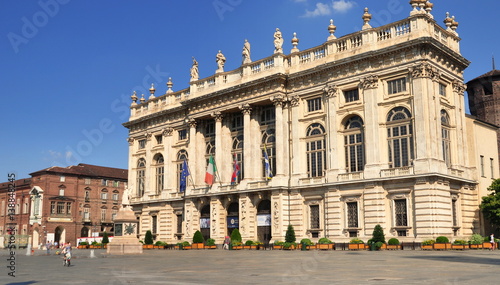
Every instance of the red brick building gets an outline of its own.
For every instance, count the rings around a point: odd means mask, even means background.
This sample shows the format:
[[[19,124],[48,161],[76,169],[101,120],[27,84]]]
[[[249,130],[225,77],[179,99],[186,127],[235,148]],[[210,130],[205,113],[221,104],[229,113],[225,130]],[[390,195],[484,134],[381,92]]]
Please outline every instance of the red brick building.
[[[32,243],[34,247],[47,241],[62,243],[69,242],[75,244],[78,237],[85,237],[102,236],[104,230],[112,236],[113,232],[113,219],[121,205],[122,195],[127,186],[128,170],[84,164],[79,165],[66,167],[52,167],[31,173],[32,178],[30,192],[31,201],[29,223],[31,225]]]
[[[29,219],[30,201],[31,178],[17,179],[12,176],[15,180],[11,182],[5,182],[0,184],[0,247],[4,247],[8,236],[13,233],[7,229],[9,229],[9,223],[15,223],[15,235],[17,236],[16,240],[20,242],[20,245],[24,246],[27,244],[30,231]],[[9,198],[12,198],[13,203],[9,205]],[[13,195],[8,195],[11,193],[16,193]],[[10,188],[16,191],[8,190]]]

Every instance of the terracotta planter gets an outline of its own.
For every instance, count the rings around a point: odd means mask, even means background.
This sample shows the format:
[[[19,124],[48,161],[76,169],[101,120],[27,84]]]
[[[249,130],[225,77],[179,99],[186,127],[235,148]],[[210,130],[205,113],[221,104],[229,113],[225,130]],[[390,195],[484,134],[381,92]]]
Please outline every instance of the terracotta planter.
[[[451,243],[434,243],[433,245],[433,249],[438,250],[446,250],[451,249]]]
[[[202,249],[204,248],[204,244],[202,243],[194,243],[191,245],[192,249]]]
[[[433,245],[421,245],[421,249],[424,250],[432,250],[433,249]]]
[[[483,249],[491,249],[491,247],[492,247],[490,242],[483,242]]]
[[[244,245],[243,248],[246,249],[251,249],[251,246],[249,245]]]
[[[191,244],[190,246],[183,246],[183,250],[187,250],[192,249],[192,248]]]
[[[386,245],[386,249],[389,250],[399,250],[401,249],[401,245]]]
[[[457,250],[461,250],[468,249],[467,245],[457,244],[452,244],[451,247],[451,249]]]
[[[315,245],[310,245],[306,246],[306,249],[309,250],[313,249],[317,249],[317,246]]]
[[[154,247],[154,245],[150,244],[152,245],[143,245],[143,249],[153,249]]]
[[[281,250],[282,248],[282,246],[280,245],[273,245],[273,249],[276,249]]]
[[[250,249],[254,249],[255,250],[259,249],[259,246],[257,245],[252,245],[251,244]]]
[[[210,245],[212,246],[205,245],[205,247],[203,248],[208,249],[215,249],[218,247],[215,245]]]
[[[322,250],[330,250],[334,249],[334,245],[333,243],[331,244],[317,244],[316,247],[317,249]]]
[[[483,248],[483,244],[470,244],[469,247],[471,249],[481,249]]]
[[[351,250],[362,250],[366,249],[366,248],[365,244],[356,244],[350,243],[348,247],[350,251]]]
[[[240,250],[244,247],[242,246],[233,246],[232,249],[235,250]]]

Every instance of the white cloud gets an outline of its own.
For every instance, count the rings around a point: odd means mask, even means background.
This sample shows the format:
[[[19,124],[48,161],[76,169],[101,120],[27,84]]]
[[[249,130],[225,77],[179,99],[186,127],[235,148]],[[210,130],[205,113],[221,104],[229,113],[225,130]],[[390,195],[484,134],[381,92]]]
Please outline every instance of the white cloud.
[[[312,11],[306,10],[306,13],[302,16],[305,17],[313,17],[327,15],[331,14],[330,5],[322,3],[317,3],[316,5],[316,9]]]
[[[333,9],[335,12],[344,13],[346,12],[352,8],[356,5],[356,2],[352,1],[338,0],[340,1],[333,1],[332,3]]]

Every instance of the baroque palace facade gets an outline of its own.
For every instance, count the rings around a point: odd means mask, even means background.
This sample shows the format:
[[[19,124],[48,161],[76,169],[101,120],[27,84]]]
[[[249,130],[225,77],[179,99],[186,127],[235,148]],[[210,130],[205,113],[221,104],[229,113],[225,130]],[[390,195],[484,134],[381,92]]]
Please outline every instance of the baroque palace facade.
[[[354,237],[369,239],[376,224],[380,224],[388,237],[396,236],[405,241],[418,241],[439,235],[463,237],[481,231],[482,223],[478,205],[492,179],[498,172],[495,126],[465,116],[463,72],[469,63],[459,52],[458,22],[447,15],[443,28],[432,17],[432,4],[426,1],[410,1],[412,9],[408,18],[377,28],[370,27],[371,16],[365,8],[363,30],[338,38],[334,34],[336,28],[330,20],[328,41],[319,46],[299,52],[296,34],[292,40],[293,48],[288,56],[283,53],[281,32],[276,28],[273,56],[251,62],[249,43],[245,42],[242,65],[236,70],[224,71],[225,58],[220,51],[217,57],[218,68],[214,76],[198,79],[197,62],[193,59],[189,88],[173,92],[170,78],[166,94],[157,97],[153,86],[148,100],[132,95],[131,118],[123,125],[129,129],[129,187],[131,204],[140,221],[140,237],[150,229],[157,240],[172,242],[191,239],[196,229],[219,242],[235,228],[239,228],[242,238],[267,242],[284,239],[287,225],[293,225],[298,239],[327,237],[336,242],[347,241]],[[211,155],[217,167],[215,184],[207,185],[204,180]],[[188,165],[187,188],[181,193],[183,164]],[[479,164],[479,156],[495,159],[495,168]],[[477,173],[480,166],[489,170],[486,178]],[[231,183],[235,167],[240,168],[235,183]],[[480,135],[482,144],[478,149],[476,140]],[[270,167],[272,179],[265,173]]]

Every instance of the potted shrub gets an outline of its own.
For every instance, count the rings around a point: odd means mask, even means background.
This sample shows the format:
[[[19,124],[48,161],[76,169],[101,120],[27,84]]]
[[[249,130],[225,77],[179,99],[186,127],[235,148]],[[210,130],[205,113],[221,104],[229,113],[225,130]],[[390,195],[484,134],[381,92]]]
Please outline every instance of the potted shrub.
[[[193,241],[192,245],[191,245],[193,249],[203,249],[204,247],[204,240],[203,236],[199,230],[198,230],[194,233],[193,237]]]
[[[469,243],[469,247],[472,249],[479,249],[483,248],[483,244],[484,238],[479,234],[473,234],[470,239]]]
[[[244,245],[243,248],[246,249],[251,249],[252,244],[253,246],[253,241],[249,240],[247,240]]]
[[[218,247],[215,244],[215,240],[211,238],[210,238],[208,239],[207,240],[205,246],[206,249],[215,249]]]
[[[377,224],[374,228],[372,235],[372,240],[371,238],[368,242],[369,247],[370,245],[370,250],[379,250],[384,247],[385,247],[385,236],[383,230],[383,228],[379,225],[381,224]]]
[[[306,250],[312,249],[316,249],[316,245],[314,245],[310,239],[305,238],[300,241],[300,244],[304,246]]]
[[[458,239],[454,241],[451,246],[452,249],[456,249],[463,250],[467,248],[467,241],[463,240],[460,240]]]
[[[242,242],[236,241],[232,241],[231,243],[232,245],[232,249],[235,250],[239,250],[243,248],[243,246]]]
[[[161,241],[156,241],[153,247],[153,248],[158,249],[164,249],[167,244],[165,242]]]
[[[258,241],[254,242],[251,246],[251,249],[256,249],[256,250],[260,249],[260,248],[263,244],[262,242]]]
[[[354,238],[350,240],[348,248],[350,249],[348,250],[354,250],[365,249],[365,246],[364,241],[361,240],[357,238]]]
[[[107,248],[107,244],[109,243],[109,240],[107,232],[104,232],[103,235],[102,242],[103,248]]]
[[[282,249],[283,245],[284,242],[277,240],[279,241],[275,241],[273,245],[273,249]]]
[[[89,243],[84,241],[83,242],[79,242],[78,248],[81,249],[88,249],[89,247]]]
[[[241,249],[240,246],[242,246],[242,240],[241,235],[238,229],[237,228],[233,230],[230,237],[231,241],[231,245],[233,246],[233,249]],[[234,248],[235,244],[238,248]]]
[[[146,233],[145,237],[144,242],[143,248],[146,249],[152,249],[153,247],[153,242],[154,244],[152,233],[149,229]]]
[[[295,249],[296,244],[294,243],[296,242],[284,242],[282,245],[282,249],[285,250],[290,250]]]
[[[431,239],[427,240],[425,240],[422,242],[421,249],[426,250],[428,250],[433,249],[433,245],[435,242],[435,240]]]
[[[334,249],[334,243],[332,241],[325,237],[321,238],[320,238],[317,243],[316,248],[322,250]]]
[[[437,250],[443,250],[450,249],[451,247],[451,243],[450,243],[448,238],[444,236],[440,236],[436,238],[436,242],[433,244],[433,248]]]
[[[396,250],[401,249],[400,241],[396,238],[391,238],[390,240],[389,238],[387,245],[387,249],[392,250]]]

